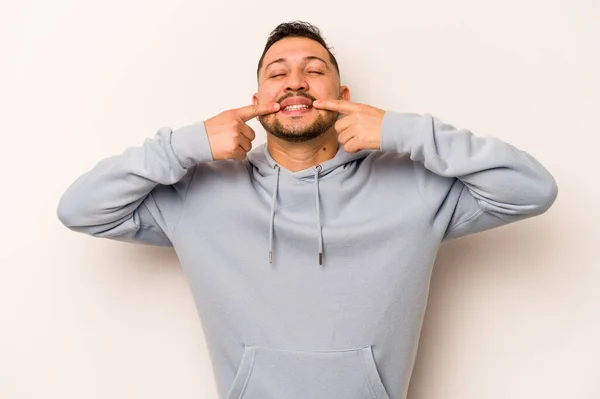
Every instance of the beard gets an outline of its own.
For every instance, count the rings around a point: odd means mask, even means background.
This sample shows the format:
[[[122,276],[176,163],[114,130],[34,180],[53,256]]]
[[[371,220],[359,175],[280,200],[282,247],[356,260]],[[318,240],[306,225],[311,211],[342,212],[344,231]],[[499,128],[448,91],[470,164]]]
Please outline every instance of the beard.
[[[333,127],[339,116],[338,112],[326,110],[317,110],[317,118],[311,124],[307,125],[302,121],[304,117],[291,117],[287,126],[283,125],[276,114],[263,115],[258,117],[259,122],[267,132],[285,141],[297,143],[309,141],[319,137]]]

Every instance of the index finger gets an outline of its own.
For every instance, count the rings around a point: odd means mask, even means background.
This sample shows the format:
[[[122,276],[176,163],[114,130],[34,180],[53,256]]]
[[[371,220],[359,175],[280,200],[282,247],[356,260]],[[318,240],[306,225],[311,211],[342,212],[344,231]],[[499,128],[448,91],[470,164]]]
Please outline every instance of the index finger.
[[[245,122],[257,116],[264,115],[278,111],[280,106],[279,103],[271,103],[269,104],[255,104],[239,108],[234,110],[239,117]]]
[[[321,109],[325,109],[339,112],[343,114],[349,114],[353,112],[358,108],[360,104],[345,100],[318,100],[313,102],[313,107]]]

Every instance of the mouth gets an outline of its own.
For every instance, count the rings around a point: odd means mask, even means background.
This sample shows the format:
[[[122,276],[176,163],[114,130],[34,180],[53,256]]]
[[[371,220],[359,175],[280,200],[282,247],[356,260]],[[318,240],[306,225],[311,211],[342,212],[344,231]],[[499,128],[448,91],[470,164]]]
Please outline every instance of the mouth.
[[[306,95],[297,95],[295,96],[291,96],[286,98],[280,102],[280,109],[279,113],[284,116],[301,116],[309,114],[313,109],[312,102],[314,100]]]
[[[293,116],[294,115],[302,115],[307,114],[313,110],[313,107],[309,105],[305,104],[296,104],[292,105],[289,105],[282,108],[280,110],[278,113],[285,115]]]

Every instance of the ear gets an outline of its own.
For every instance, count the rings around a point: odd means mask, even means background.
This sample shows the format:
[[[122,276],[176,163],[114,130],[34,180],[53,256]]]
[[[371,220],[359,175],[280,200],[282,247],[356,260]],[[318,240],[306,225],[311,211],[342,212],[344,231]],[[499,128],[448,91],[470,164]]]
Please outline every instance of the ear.
[[[350,91],[348,87],[346,86],[340,86],[340,97],[338,98],[348,101],[350,101]]]
[[[252,103],[253,105],[257,105],[258,103],[258,98],[257,94],[259,93],[255,93],[252,98]]]

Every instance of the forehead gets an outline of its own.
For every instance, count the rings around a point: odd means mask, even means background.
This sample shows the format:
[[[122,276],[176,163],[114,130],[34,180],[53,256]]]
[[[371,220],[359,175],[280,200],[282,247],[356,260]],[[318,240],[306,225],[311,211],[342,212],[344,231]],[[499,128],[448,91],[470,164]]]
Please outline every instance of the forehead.
[[[308,56],[316,56],[323,59],[329,63],[329,56],[327,50],[319,43],[313,40],[306,38],[291,37],[280,40],[272,45],[264,56],[262,69],[264,68],[271,62],[281,58],[285,58],[291,62],[304,60],[303,59]]]

